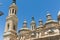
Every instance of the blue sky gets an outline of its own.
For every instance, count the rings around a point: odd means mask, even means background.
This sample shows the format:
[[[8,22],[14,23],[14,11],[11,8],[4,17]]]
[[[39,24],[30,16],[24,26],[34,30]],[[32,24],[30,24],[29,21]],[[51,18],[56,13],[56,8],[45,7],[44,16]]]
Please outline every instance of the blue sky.
[[[18,30],[20,30],[21,29],[23,24],[22,24],[24,20],[24,18],[26,18],[28,25],[26,25],[30,28],[31,17],[34,16],[35,18],[35,20],[38,26],[38,22],[40,18],[42,18],[44,23],[45,23],[46,19],[46,15],[48,10],[52,16],[53,19],[56,20],[57,20],[57,16],[58,12],[60,9],[60,0],[17,0],[17,5],[18,9],[17,13],[18,21]],[[0,16],[0,40],[3,40],[3,35],[6,21],[6,17],[8,16],[9,6],[11,5],[12,1],[13,0],[0,0],[0,3],[2,3],[2,6],[0,6],[0,11],[1,11],[5,14],[2,16]]]

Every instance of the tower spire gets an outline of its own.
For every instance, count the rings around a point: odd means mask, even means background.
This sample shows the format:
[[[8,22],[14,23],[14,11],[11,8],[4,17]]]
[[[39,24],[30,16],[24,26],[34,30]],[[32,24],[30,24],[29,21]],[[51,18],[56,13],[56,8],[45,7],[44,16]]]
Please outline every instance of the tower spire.
[[[31,30],[35,30],[36,28],[36,23],[33,15],[32,17],[31,26]]]
[[[14,1],[12,2],[16,4],[16,0],[12,0]]]
[[[47,21],[52,20],[52,18],[50,12],[48,12],[46,18],[47,16]]]
[[[27,23],[26,19],[24,19],[23,26],[23,28],[27,28]]]

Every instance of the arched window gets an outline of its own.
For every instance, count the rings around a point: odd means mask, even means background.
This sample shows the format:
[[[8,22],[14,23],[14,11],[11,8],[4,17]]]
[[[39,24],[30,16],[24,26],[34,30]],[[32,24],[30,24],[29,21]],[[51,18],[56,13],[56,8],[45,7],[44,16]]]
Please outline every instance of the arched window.
[[[15,9],[15,13],[16,15],[16,11]]]
[[[15,25],[13,25],[13,29],[16,30]]]
[[[7,26],[9,30],[9,23]]]
[[[12,9],[12,13],[14,13],[14,9]]]

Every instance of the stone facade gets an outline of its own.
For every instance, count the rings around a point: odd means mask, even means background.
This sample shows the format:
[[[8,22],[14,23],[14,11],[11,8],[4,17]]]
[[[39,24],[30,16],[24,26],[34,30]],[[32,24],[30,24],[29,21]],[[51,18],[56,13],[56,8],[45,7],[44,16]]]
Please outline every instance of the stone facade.
[[[27,23],[26,18],[23,23],[23,28],[21,28],[18,32],[17,34],[17,27],[18,19],[16,15],[17,10],[16,1],[17,0],[13,0],[13,2],[11,6],[9,8],[9,14],[6,19],[6,24],[4,34],[4,40],[60,40],[60,12],[59,10],[57,20],[53,20],[49,12],[48,11],[46,18],[47,16],[47,20],[45,24],[44,25],[42,19],[39,20],[39,25],[37,27],[36,24],[34,17],[32,17],[32,20],[30,24],[31,25],[31,29],[28,29],[27,27]]]

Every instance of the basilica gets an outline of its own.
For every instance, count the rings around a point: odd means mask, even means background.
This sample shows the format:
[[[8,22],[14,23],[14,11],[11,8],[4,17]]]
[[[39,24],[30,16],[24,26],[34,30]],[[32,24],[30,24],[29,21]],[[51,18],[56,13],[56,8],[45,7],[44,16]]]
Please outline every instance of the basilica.
[[[5,28],[3,36],[4,39],[2,40],[60,40],[60,11],[59,11],[57,16],[57,20],[53,20],[50,14],[51,13],[47,13],[46,18],[47,16],[47,19],[44,25],[42,19],[39,20],[39,25],[37,27],[36,24],[34,17],[32,17],[30,25],[31,29],[30,30],[27,26],[27,22],[28,21],[24,20],[22,28],[20,30],[19,29],[17,33],[17,29],[18,21],[17,15],[16,17],[17,11],[16,0],[13,0],[11,5],[9,7],[9,12],[7,18],[6,16],[6,21]]]

